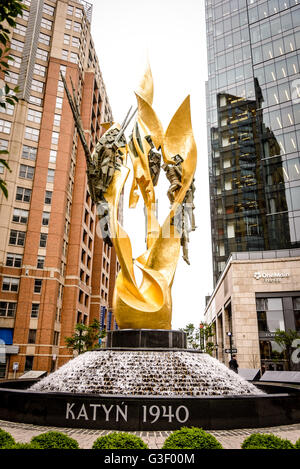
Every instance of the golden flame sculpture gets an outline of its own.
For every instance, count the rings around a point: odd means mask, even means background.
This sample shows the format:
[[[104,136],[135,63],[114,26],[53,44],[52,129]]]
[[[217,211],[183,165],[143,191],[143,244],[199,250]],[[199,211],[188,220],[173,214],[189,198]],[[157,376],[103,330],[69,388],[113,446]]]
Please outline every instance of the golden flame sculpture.
[[[121,268],[116,280],[113,302],[114,315],[120,329],[171,329],[172,308],[171,289],[180,253],[180,235],[174,223],[174,217],[181,206],[192,183],[196,167],[197,152],[192,129],[190,109],[190,96],[186,98],[176,112],[165,132],[152,106],[153,98],[153,81],[149,65],[139,86],[135,93],[138,107],[138,112],[133,131],[130,145],[126,144],[122,149],[123,164],[115,171],[111,182],[104,195],[109,207],[110,237],[115,248]],[[183,158],[181,186],[176,192],[168,216],[161,227],[155,215],[155,192],[149,169],[148,155],[150,145],[145,137],[150,135],[157,150],[161,149],[164,164],[174,165],[173,157],[178,154]],[[139,198],[138,189],[142,195],[145,205],[147,222],[146,251],[136,259],[132,259],[132,248],[130,239],[118,220],[118,209],[120,197],[130,170],[126,165],[128,153],[131,159],[134,174],[129,203],[130,208],[135,207]],[[142,281],[138,287],[134,272],[134,264],[142,271]],[[113,124],[119,129],[119,125]]]

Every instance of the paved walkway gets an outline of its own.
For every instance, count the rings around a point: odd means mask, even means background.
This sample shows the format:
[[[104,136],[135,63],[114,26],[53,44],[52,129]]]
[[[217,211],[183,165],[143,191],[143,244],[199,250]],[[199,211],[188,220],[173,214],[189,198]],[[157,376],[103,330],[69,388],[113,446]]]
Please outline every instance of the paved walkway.
[[[0,428],[8,432],[14,437],[17,442],[29,442],[33,436],[52,430],[62,432],[77,440],[81,449],[91,449],[93,443],[97,437],[110,433],[110,431],[104,430],[80,429],[37,426],[37,425],[18,423],[0,420]],[[300,423],[295,425],[283,426],[259,429],[246,429],[230,430],[208,431],[215,436],[225,449],[240,449],[242,443],[245,438],[253,433],[272,433],[276,435],[289,440],[294,444],[300,437]],[[130,432],[142,438],[150,449],[161,449],[164,442],[167,437],[171,432],[163,431],[155,432]]]

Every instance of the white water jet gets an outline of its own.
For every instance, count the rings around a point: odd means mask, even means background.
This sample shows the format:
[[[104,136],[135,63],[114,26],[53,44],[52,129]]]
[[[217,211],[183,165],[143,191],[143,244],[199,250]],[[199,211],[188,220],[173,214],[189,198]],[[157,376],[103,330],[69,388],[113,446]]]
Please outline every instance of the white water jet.
[[[209,355],[184,351],[111,351],[100,350],[85,353],[73,359],[51,374],[33,385],[29,390],[51,392],[89,393],[100,395],[142,396],[215,396],[238,395],[256,395],[264,393],[246,380]]]

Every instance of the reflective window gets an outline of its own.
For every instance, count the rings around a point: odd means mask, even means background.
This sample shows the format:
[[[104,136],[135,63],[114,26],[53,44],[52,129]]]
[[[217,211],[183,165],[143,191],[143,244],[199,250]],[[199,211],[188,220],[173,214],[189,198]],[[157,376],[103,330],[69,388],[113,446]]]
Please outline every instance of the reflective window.
[[[282,302],[282,298],[256,298],[257,315],[258,323],[258,328],[260,332],[274,332],[278,329],[285,330],[283,313]]]

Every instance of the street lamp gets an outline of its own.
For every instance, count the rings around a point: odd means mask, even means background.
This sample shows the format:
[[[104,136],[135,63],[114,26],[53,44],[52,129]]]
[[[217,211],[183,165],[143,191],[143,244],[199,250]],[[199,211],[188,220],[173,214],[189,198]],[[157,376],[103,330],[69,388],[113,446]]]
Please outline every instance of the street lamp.
[[[233,358],[232,355],[232,332],[227,332],[228,337],[229,335],[230,347],[230,355],[231,359]]]

